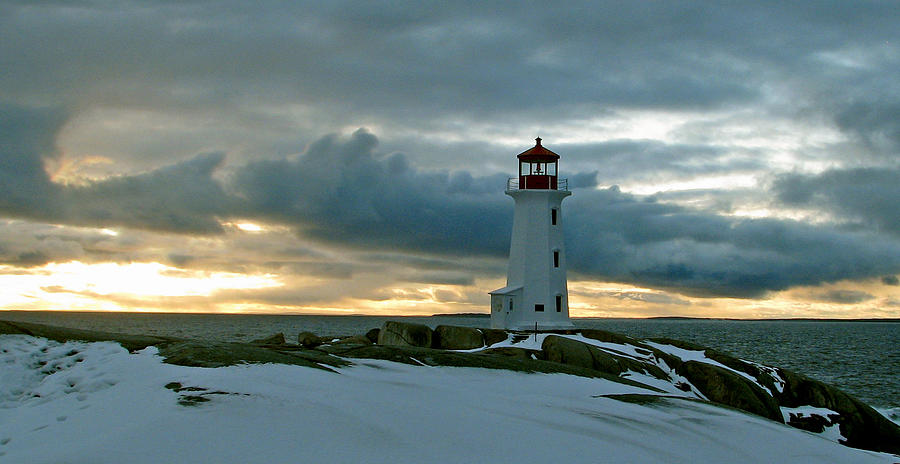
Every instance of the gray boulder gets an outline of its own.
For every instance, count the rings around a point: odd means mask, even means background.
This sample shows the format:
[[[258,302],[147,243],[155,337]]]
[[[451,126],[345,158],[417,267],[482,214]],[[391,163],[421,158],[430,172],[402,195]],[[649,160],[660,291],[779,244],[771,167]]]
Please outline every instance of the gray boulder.
[[[430,348],[432,345],[432,330],[425,325],[392,321],[386,321],[383,325],[378,336],[378,344],[390,346],[410,346]]]
[[[277,333],[269,337],[260,339],[253,340],[249,343],[257,345],[282,345],[286,344],[285,338],[283,333]]]
[[[482,333],[484,338],[485,346],[490,346],[496,343],[504,341],[508,339],[509,335],[505,330],[499,329],[479,329]]]
[[[452,350],[466,350],[480,348],[484,346],[484,337],[481,331],[475,328],[441,325],[435,328],[433,332],[432,343],[434,348]]]
[[[545,337],[541,347],[548,361],[590,369],[594,369],[594,359],[591,352],[591,347],[584,343],[566,338],[553,335]]]
[[[323,342],[320,337],[311,332],[302,332],[298,334],[298,344],[306,348],[313,348],[318,346],[322,344]]]

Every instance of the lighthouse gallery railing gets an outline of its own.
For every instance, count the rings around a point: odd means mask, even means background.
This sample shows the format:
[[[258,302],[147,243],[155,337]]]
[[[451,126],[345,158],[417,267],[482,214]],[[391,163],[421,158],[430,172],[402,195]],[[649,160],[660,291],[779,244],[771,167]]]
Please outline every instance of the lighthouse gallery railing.
[[[507,181],[506,190],[511,191],[519,190],[519,177],[510,177]],[[557,179],[557,186],[556,190],[568,191],[568,179]]]

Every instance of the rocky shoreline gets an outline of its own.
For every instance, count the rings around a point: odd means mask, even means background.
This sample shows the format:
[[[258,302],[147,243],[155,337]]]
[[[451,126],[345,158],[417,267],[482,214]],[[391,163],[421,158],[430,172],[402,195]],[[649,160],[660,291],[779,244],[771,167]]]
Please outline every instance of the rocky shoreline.
[[[470,367],[540,373],[557,373],[600,378],[643,388],[647,395],[616,395],[617,400],[649,404],[670,399],[707,402],[739,410],[815,433],[836,434],[840,443],[856,448],[900,454],[900,427],[867,405],[834,387],[785,369],[765,366],[692,344],[670,339],[639,340],[615,333],[597,330],[562,331],[554,333],[529,333],[442,325],[433,329],[424,325],[390,321],[363,334],[324,338],[309,332],[302,332],[290,340],[282,333],[248,343],[216,342],[105,333],[27,323],[0,321],[0,334],[24,334],[59,341],[116,341],[131,352],[155,345],[167,363],[187,366],[220,367],[245,363],[274,363],[299,365],[319,369],[332,370],[370,359],[381,359],[413,365]]]

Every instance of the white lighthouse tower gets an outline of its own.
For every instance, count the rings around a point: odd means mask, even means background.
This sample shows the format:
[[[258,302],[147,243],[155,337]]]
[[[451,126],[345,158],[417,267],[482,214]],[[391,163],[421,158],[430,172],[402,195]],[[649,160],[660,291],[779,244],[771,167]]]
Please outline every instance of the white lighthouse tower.
[[[568,188],[566,179],[558,179],[558,165],[559,155],[541,146],[541,138],[537,138],[535,146],[517,156],[519,165],[518,178],[509,178],[505,193],[515,200],[515,208],[506,286],[491,292],[491,327],[514,330],[566,329],[574,327],[569,319],[565,251],[561,205],[562,200],[571,194]]]

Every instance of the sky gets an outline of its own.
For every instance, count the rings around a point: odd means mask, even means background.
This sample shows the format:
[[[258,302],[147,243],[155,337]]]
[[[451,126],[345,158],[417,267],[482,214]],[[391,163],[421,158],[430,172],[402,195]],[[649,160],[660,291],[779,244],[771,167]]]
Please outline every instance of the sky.
[[[582,317],[688,316],[742,318],[816,317],[855,318],[900,317],[900,14],[895,1],[583,2],[475,2],[3,1],[0,10],[0,309],[415,315],[489,311],[488,291],[504,286],[514,203],[502,190],[517,168],[515,155],[533,146],[535,137],[561,156],[559,169],[573,193],[563,204],[571,315]]]

